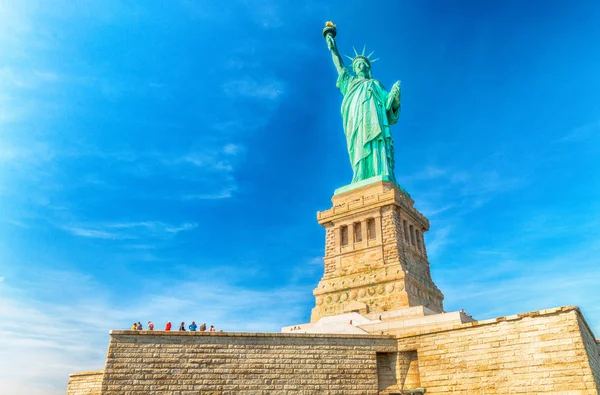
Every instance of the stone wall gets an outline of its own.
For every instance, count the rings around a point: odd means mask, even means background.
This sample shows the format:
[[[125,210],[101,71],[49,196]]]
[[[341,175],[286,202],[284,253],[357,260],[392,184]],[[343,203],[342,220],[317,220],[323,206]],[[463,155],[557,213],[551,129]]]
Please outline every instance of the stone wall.
[[[176,394],[281,394],[289,393],[306,394],[338,394],[353,395],[378,394],[377,353],[395,353],[397,349],[397,340],[390,336],[247,333],[217,333],[142,331],[112,331],[102,387],[102,395],[120,395],[129,393]]]
[[[598,394],[598,375],[600,371],[597,343],[576,307],[565,307],[458,325],[454,328],[436,331],[423,331],[404,335],[398,339],[400,352],[417,351],[420,386],[426,388],[428,395],[455,393],[484,394],[518,393],[553,394]]]
[[[389,395],[423,387],[429,395],[458,393],[479,394],[597,394],[600,387],[600,346],[577,307],[571,306],[434,329],[425,328],[398,336],[250,333],[221,333],[138,331],[112,331],[105,371],[72,374],[66,395],[179,394],[302,394]]]
[[[91,372],[74,373],[70,375],[66,395],[101,395],[101,388],[103,373],[103,371],[93,371]]]
[[[582,336],[590,367],[595,381],[596,387],[600,393],[600,343],[595,339],[591,330],[581,314],[578,318],[579,326]]]

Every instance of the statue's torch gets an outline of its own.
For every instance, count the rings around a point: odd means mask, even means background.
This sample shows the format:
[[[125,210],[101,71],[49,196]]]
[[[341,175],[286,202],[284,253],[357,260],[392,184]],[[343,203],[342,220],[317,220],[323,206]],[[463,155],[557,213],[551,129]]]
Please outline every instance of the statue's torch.
[[[325,27],[323,30],[323,35],[325,38],[329,35],[331,35],[333,39],[334,38],[335,38],[337,33],[336,29],[336,25],[333,22],[329,21],[327,23],[326,21]]]

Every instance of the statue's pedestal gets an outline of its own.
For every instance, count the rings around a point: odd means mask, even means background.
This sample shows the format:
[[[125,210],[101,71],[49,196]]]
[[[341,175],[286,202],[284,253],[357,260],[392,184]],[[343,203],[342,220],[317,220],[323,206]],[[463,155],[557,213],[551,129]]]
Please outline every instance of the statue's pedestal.
[[[326,240],[323,277],[313,292],[317,305],[312,309],[311,322],[315,322],[324,317],[348,313],[375,314],[422,305],[435,314],[443,312],[443,296],[431,279],[423,235],[429,228],[429,221],[415,209],[413,200],[395,184],[388,181],[381,180],[359,185],[345,191],[337,190],[332,199],[333,208],[317,213],[318,221],[326,230]]]
[[[385,181],[393,183],[393,182],[390,176],[382,175],[378,175],[380,176],[375,176],[358,182],[352,183],[336,189],[334,192],[334,196],[344,193],[352,191],[380,181]],[[395,184],[403,193],[410,197],[409,193],[400,186]]]

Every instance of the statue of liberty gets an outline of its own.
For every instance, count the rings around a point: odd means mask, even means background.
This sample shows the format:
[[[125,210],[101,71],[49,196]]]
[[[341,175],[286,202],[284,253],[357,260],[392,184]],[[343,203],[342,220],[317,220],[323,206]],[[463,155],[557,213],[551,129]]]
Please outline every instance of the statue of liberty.
[[[335,41],[336,29],[334,23],[328,22],[323,32],[335,66],[338,72],[337,86],[343,95],[341,110],[348,151],[353,172],[353,183],[377,176],[382,176],[382,179],[396,183],[394,172],[394,157],[393,142],[390,126],[397,122],[400,111],[400,81],[396,82],[388,93],[380,82],[372,78],[371,71],[371,63],[377,60],[370,60],[372,53],[365,56],[365,48],[360,55],[354,49],[355,57],[347,57],[352,60],[351,68],[354,74],[345,66]]]

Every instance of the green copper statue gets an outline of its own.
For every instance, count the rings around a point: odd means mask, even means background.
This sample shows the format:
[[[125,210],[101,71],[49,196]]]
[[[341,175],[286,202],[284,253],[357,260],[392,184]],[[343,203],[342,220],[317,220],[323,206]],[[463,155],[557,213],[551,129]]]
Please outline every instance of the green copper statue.
[[[323,32],[335,66],[338,72],[337,86],[344,96],[341,109],[348,150],[353,171],[352,184],[375,176],[381,176],[385,179],[396,183],[394,172],[394,158],[393,141],[390,126],[397,122],[400,111],[400,81],[396,82],[388,93],[380,82],[372,78],[371,71],[371,63],[377,60],[370,60],[371,53],[365,57],[364,48],[362,54],[355,52],[355,57],[351,58],[354,75],[347,69],[339,52],[335,40],[336,31],[334,23],[328,22]]]

